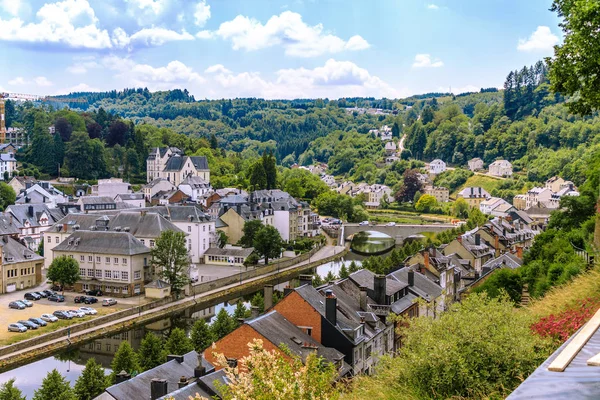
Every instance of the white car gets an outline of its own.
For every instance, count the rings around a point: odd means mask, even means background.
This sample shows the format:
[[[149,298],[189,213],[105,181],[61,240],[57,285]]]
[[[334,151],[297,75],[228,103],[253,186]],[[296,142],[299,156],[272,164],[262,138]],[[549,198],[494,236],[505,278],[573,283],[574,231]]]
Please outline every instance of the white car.
[[[389,222],[385,225],[388,226],[396,226],[396,222]]]
[[[364,226],[369,225],[369,221],[363,221],[359,223],[359,226]]]
[[[47,322],[57,322],[58,320],[59,319],[55,316],[51,314],[42,314],[41,317],[41,319]]]
[[[83,311],[77,310],[67,310],[66,312],[73,316],[73,317],[77,317],[81,318],[85,316],[86,315]]]
[[[87,315],[95,315],[97,314],[97,310],[93,309],[95,308],[87,307],[81,307],[77,310],[80,311]]]
[[[32,307],[33,305],[33,303],[31,301],[24,299],[20,300],[17,301],[20,302],[24,304],[25,304],[26,307]]]

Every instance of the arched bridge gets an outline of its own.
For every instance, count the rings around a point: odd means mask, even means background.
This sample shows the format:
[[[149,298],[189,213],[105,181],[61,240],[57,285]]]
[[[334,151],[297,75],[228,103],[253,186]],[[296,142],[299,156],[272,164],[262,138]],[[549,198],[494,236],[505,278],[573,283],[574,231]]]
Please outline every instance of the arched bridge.
[[[439,232],[455,228],[456,226],[452,224],[424,224],[420,225],[414,224],[398,224],[394,226],[390,226],[386,224],[374,225],[344,224],[341,229],[338,241],[339,240],[340,245],[344,245],[347,239],[349,241],[354,234],[365,231],[376,231],[387,235],[395,239],[397,244],[402,244],[407,237],[425,232]]]

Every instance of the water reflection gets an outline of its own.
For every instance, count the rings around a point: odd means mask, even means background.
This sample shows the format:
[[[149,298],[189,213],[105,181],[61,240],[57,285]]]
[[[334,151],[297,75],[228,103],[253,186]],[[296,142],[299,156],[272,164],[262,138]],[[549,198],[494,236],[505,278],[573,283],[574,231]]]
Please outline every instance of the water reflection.
[[[365,231],[355,234],[351,243],[351,250],[357,253],[367,255],[375,255],[387,252],[395,246],[395,239],[383,233],[375,231]]]

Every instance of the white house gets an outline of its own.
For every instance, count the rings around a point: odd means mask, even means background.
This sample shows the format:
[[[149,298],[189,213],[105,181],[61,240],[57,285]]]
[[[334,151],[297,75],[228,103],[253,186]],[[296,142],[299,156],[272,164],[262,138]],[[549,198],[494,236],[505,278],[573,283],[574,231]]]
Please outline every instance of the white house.
[[[512,165],[509,161],[505,160],[498,160],[493,162],[493,163],[489,165],[489,174],[494,176],[503,177],[510,177],[513,173],[512,169]]]
[[[170,182],[165,179],[161,178],[157,178],[148,183],[142,187],[142,190],[146,199],[149,203],[153,197],[160,192],[166,192],[174,190],[175,186]]]
[[[479,204],[480,211],[484,214],[488,215],[492,215],[492,210],[493,210],[497,207],[502,204],[507,204],[511,206],[510,203],[506,202],[504,199],[496,197],[490,197]]]
[[[474,171],[482,170],[484,166],[483,160],[480,158],[474,158],[468,161],[468,166],[469,170]]]
[[[321,180],[331,188],[333,188],[337,187],[337,184],[334,177],[331,175],[326,175],[326,174],[321,176]]]
[[[526,209],[531,208],[529,207],[547,206],[551,200],[553,192],[549,188],[543,187],[545,188],[539,187],[534,187],[527,192],[526,205]]]
[[[124,203],[136,208],[141,208],[145,206],[145,197],[143,193],[130,193],[126,194],[118,194],[115,198],[115,203]]]
[[[156,210],[180,229],[187,234],[187,242],[188,252],[194,265],[199,263],[204,256],[205,251],[211,247],[211,243],[216,243],[216,237],[215,220],[210,215],[203,212],[195,206],[165,206],[149,208],[149,210]]]
[[[385,151],[387,155],[390,155],[395,153],[397,149],[397,147],[394,141],[387,141],[385,145]]]
[[[131,185],[127,182],[125,182],[120,178],[110,178],[108,179],[99,179],[98,184],[92,186],[92,196],[109,197],[114,199],[117,195],[122,194],[127,194],[132,193]]]
[[[439,174],[445,171],[446,169],[446,163],[443,161],[439,159],[435,159],[429,164],[428,171],[431,174]]]
[[[187,176],[181,183],[177,188],[191,198],[191,200],[195,202],[199,202],[202,196],[210,192],[212,188],[209,183],[202,178],[198,176]]]
[[[8,180],[10,180],[17,169],[17,163],[13,152],[9,153],[4,153],[0,154],[0,180],[4,180],[6,172],[8,176]]]
[[[67,197],[60,191],[56,189],[50,184],[47,182],[39,182],[19,193],[14,204],[46,204],[48,207],[53,208],[57,207],[57,204],[67,202]]]

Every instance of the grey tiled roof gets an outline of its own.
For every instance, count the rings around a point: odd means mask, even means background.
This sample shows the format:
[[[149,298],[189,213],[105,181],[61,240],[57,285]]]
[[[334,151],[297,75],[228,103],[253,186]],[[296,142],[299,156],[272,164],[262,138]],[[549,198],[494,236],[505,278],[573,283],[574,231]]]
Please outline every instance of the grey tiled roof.
[[[80,198],[81,205],[82,204],[113,204],[116,202],[111,197],[107,196],[85,196]]]
[[[516,256],[510,253],[504,253],[498,257],[490,260],[481,266],[484,268],[488,268],[492,269],[497,267],[506,266],[513,269],[520,267],[524,262]]]
[[[3,236],[0,240],[0,246],[2,249],[2,263],[7,265],[12,264],[23,262],[35,261],[44,260],[44,258],[40,256],[36,253],[26,247],[16,240],[11,237],[7,236]]]
[[[142,193],[130,193],[126,194],[119,194],[114,198],[116,199],[118,198],[122,200],[122,201],[129,200],[140,200],[144,199],[144,194]]]
[[[27,220],[32,227],[36,227],[40,226],[38,220],[44,211],[49,217],[48,225],[51,225],[65,215],[58,209],[50,209],[44,204],[20,204],[18,205],[11,205],[7,207],[5,214],[13,216],[13,223],[18,227],[24,227],[23,226]]]
[[[202,156],[191,156],[190,159],[198,171],[199,170],[208,170],[209,168],[208,163],[206,157]]]
[[[54,251],[90,253],[127,255],[134,255],[150,253],[150,249],[143,244],[130,233],[126,232],[102,231],[76,231],[61,243],[54,248]]]
[[[396,302],[392,303],[391,308],[392,312],[396,314],[400,314],[405,311],[411,306],[413,305],[415,301],[418,297],[412,293],[408,293],[408,294],[396,301]]]
[[[408,288],[412,292],[429,301],[433,300],[441,295],[443,289],[439,285],[425,277],[425,276],[415,271],[414,274],[414,286]],[[406,267],[393,272],[388,275],[401,282],[408,282],[408,274],[409,268]]]
[[[247,258],[254,250],[254,248],[237,248],[239,249],[231,248],[224,248],[212,247],[207,249],[204,254],[207,255],[225,256],[240,257]]]
[[[348,277],[360,287],[363,286],[371,290],[374,290],[374,280],[375,274],[369,270],[365,269],[362,269],[349,275],[351,276]],[[386,276],[386,295],[391,296],[408,286],[408,284]]]
[[[145,288],[156,288],[160,289],[162,288],[166,288],[170,287],[170,283],[166,282],[159,279],[154,281],[153,281],[150,283],[145,285]]]

